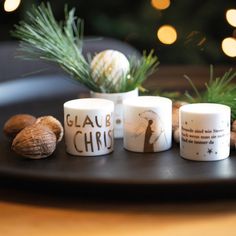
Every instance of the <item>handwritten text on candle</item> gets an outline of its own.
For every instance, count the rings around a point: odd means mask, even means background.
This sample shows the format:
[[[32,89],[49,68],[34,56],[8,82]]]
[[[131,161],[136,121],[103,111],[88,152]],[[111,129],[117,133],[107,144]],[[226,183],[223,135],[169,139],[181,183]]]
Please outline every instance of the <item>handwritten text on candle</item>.
[[[94,116],[92,117],[88,115],[83,118],[82,118],[76,115],[74,116],[70,115],[72,114],[67,114],[66,117],[66,125],[69,127],[75,128],[73,141],[75,149],[80,153],[89,151],[94,152],[98,150],[98,151],[102,149],[111,149],[113,144],[112,142],[113,138],[113,130],[111,126],[111,119],[112,119],[110,114],[108,114],[104,116]]]

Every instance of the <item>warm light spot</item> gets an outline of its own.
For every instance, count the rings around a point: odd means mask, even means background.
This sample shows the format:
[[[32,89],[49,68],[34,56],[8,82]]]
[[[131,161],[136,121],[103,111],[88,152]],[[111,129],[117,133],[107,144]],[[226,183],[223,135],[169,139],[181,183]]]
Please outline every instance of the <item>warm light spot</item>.
[[[176,41],[177,37],[177,33],[175,28],[169,25],[166,25],[162,26],[158,29],[157,34],[158,39],[164,44],[172,44]]]
[[[230,38],[225,38],[222,42],[222,49],[225,54],[230,57],[236,57],[236,39],[229,37]]]
[[[229,24],[235,27],[236,27],[236,9],[231,9],[227,11],[226,14],[226,18]]]
[[[19,7],[21,0],[5,0],[4,5],[4,9],[6,12],[10,12],[14,11]]]
[[[152,0],[151,3],[153,7],[159,10],[163,10],[169,7],[170,3],[170,0]]]

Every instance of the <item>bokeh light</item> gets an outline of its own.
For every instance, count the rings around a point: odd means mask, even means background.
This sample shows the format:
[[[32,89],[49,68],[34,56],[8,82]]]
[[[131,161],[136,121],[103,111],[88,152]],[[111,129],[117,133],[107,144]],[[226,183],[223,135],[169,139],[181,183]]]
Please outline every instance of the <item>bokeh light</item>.
[[[222,49],[225,54],[230,57],[236,57],[236,39],[235,39],[231,37],[227,37],[229,38],[225,38],[222,42]]]
[[[235,27],[236,27],[236,9],[231,9],[227,11],[226,14],[226,18],[229,24]]]
[[[6,12],[10,12],[14,11],[19,7],[21,0],[5,0],[4,5],[4,9]]]
[[[170,0],[151,0],[151,3],[153,7],[159,10],[163,10],[169,7],[170,4]]]
[[[175,28],[173,26],[169,25],[164,25],[160,27],[157,32],[157,36],[160,41],[164,44],[172,44],[176,41],[177,37],[177,33]]]

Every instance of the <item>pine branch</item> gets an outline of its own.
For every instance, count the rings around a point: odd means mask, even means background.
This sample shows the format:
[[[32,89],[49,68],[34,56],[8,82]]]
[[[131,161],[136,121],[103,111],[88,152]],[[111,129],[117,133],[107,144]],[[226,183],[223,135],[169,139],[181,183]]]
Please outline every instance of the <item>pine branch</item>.
[[[147,78],[151,75],[157,71],[159,63],[158,58],[158,57],[154,55],[154,50],[151,50],[147,56],[147,54],[145,50],[140,60],[134,57],[131,57],[129,61],[130,61],[130,67],[129,83],[127,83],[127,86],[129,86],[131,90],[137,87],[140,87]]]
[[[31,60],[34,59],[40,59],[50,61],[56,63],[76,80],[95,92],[105,92],[109,93],[118,92],[124,92],[132,90],[141,85],[145,79],[157,69],[158,64],[158,60],[156,56],[153,56],[153,50],[147,56],[145,52],[143,56],[140,60],[133,57],[130,61],[130,71],[127,76],[126,74],[119,85],[113,83],[105,78],[95,82],[91,76],[91,71],[89,63],[82,54],[83,40],[83,20],[75,16],[75,9],[68,10],[67,5],[65,8],[65,20],[61,22],[56,21],[49,3],[45,4],[43,3],[37,7],[34,6],[30,12],[27,12],[27,22],[21,21],[19,25],[15,25],[15,29],[12,33],[12,35],[21,40],[20,49],[23,53],[22,58]]]
[[[236,72],[235,72],[231,69],[225,73],[222,77],[213,78],[213,66],[211,66],[210,69],[210,77],[209,82],[205,84],[206,89],[201,93],[198,90],[194,84],[189,78],[185,76],[185,78],[187,78],[195,93],[195,97],[191,95],[187,92],[185,94],[189,102],[193,103],[197,102],[208,103],[218,103],[226,105],[230,107],[231,107],[231,116],[232,120],[236,120],[236,84],[231,82],[236,76]]]
[[[43,3],[37,7],[33,6],[32,11],[27,13],[27,22],[22,21],[17,25],[15,26],[15,30],[11,34],[21,40],[20,51],[25,52],[21,57],[28,59],[41,59],[54,62],[58,64],[76,80],[77,80],[89,88],[92,89],[96,88],[96,85],[90,77],[89,71],[90,69],[89,65],[86,61],[82,54],[83,36],[83,21],[74,16],[75,8],[68,11],[66,6],[65,8],[65,21],[58,23],[55,19],[49,3],[46,5]]]

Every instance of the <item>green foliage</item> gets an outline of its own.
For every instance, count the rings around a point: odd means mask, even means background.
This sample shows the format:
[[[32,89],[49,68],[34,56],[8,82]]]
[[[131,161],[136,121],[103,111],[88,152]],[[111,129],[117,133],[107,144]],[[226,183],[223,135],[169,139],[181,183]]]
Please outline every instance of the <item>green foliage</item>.
[[[130,65],[130,72],[128,76],[127,82],[122,89],[122,90],[127,91],[135,89],[136,87],[140,87],[145,80],[152,74],[157,70],[159,63],[157,56],[154,55],[154,51],[152,49],[148,55],[147,54],[144,50],[142,58],[139,60],[138,61],[136,57],[132,57],[129,59]]]
[[[182,101],[186,100],[186,96],[185,98],[182,93],[178,91],[165,91],[160,89],[156,89],[151,91],[149,89],[143,88],[139,90],[139,94],[142,96],[159,96],[168,98],[172,100],[173,101]]]
[[[190,83],[195,93],[195,96],[190,95],[188,91],[185,93],[187,100],[191,103],[217,103],[226,105],[230,107],[231,107],[231,116],[232,120],[236,120],[236,85],[235,83],[231,83],[232,81],[236,76],[236,72],[235,72],[231,69],[225,73],[222,77],[218,77],[214,79],[213,72],[213,67],[211,64],[210,69],[210,77],[209,82],[205,84],[206,89],[202,93],[198,91],[198,90],[189,77],[185,75],[185,77]]]
[[[62,68],[74,79],[81,83],[91,90],[97,92],[105,92],[109,93],[118,92],[126,92],[141,86],[144,80],[157,69],[158,63],[158,58],[154,56],[152,50],[147,56],[145,52],[141,59],[133,58],[130,59],[130,73],[122,79],[122,83],[118,86],[105,78],[95,82],[91,76],[91,71],[89,63],[82,54],[83,42],[83,20],[75,16],[75,10],[74,8],[69,11],[65,6],[65,19],[62,23],[56,21],[49,3],[45,4],[43,3],[37,7],[33,7],[31,11],[27,13],[28,22],[22,21],[17,25],[11,34],[21,40],[20,49],[23,53],[22,58],[27,59],[41,59],[57,63]]]
[[[83,30],[83,22],[81,19],[77,19],[74,15],[75,9],[68,11],[65,7],[65,21],[58,23],[55,19],[49,3],[46,5],[42,3],[39,7],[33,7],[31,12],[27,12],[27,22],[22,21],[17,25],[15,27],[16,31],[12,32],[13,36],[21,39],[20,50],[24,52],[21,58],[30,59],[41,59],[58,63],[60,66],[74,78],[78,80],[82,83],[91,88],[95,87],[93,81],[89,79],[89,65],[84,58],[82,54]]]

